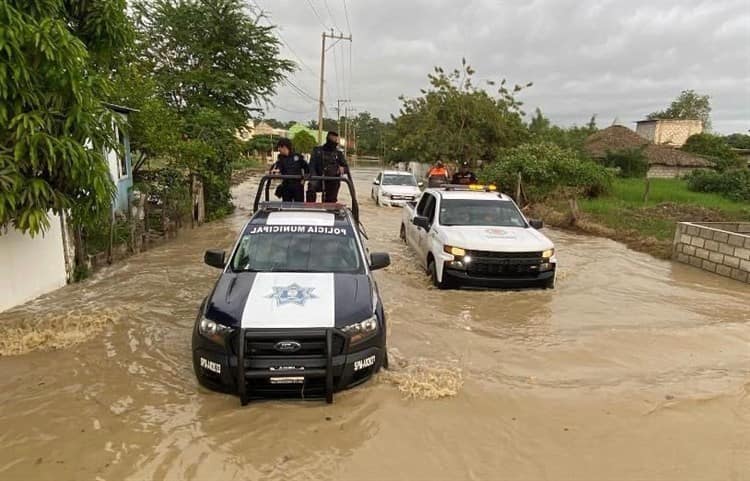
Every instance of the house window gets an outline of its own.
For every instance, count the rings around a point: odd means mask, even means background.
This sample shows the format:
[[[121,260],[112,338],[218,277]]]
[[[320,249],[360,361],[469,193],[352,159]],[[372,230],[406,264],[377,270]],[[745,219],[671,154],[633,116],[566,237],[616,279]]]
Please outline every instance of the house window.
[[[124,134],[119,127],[116,127],[116,131],[118,142],[118,149],[117,153],[118,161],[118,178],[123,178],[128,176],[127,163],[127,155],[126,149],[125,138]]]

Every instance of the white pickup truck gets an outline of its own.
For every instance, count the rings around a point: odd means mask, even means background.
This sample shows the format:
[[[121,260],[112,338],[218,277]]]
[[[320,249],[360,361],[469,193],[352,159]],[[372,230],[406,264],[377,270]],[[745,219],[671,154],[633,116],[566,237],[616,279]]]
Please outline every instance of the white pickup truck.
[[[542,228],[542,221],[527,220],[510,197],[483,186],[444,186],[426,189],[418,202],[407,203],[403,209],[400,237],[415,251],[421,264],[430,274],[434,285],[442,289],[461,286],[492,287],[508,286],[513,287],[538,286],[546,288],[554,288],[557,262],[553,243],[537,229]]]

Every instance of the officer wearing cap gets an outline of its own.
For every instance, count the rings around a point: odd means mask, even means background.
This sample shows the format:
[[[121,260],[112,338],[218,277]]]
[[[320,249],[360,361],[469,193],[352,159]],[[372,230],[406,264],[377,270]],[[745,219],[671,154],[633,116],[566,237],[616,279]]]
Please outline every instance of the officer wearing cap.
[[[471,172],[469,162],[463,161],[458,171],[454,173],[451,182],[452,184],[461,185],[468,185],[477,183],[477,178],[473,172]]]

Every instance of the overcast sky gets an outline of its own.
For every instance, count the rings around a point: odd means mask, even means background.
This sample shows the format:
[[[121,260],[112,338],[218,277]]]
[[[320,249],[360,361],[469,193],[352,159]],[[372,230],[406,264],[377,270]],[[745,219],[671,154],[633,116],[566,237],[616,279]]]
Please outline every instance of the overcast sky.
[[[426,76],[436,64],[448,68],[458,67],[463,56],[477,70],[477,79],[506,79],[513,83],[535,83],[520,95],[529,114],[537,107],[559,125],[585,124],[596,113],[599,126],[611,125],[613,121],[630,126],[650,112],[667,107],[670,101],[686,88],[711,96],[713,128],[720,133],[746,132],[750,129],[750,0],[627,0],[489,0],[479,1],[443,0],[250,0],[267,12],[271,22],[279,27],[283,55],[297,62],[300,68],[288,78],[301,92],[287,85],[281,87],[267,116],[287,120],[308,120],[316,117],[321,40],[323,26],[354,36],[350,52],[348,42],[342,42],[327,52],[325,99],[329,117],[335,117],[336,99],[351,98],[353,106],[386,120],[399,109],[398,95],[415,96],[428,84]],[[344,9],[344,1],[348,10],[349,26]]]

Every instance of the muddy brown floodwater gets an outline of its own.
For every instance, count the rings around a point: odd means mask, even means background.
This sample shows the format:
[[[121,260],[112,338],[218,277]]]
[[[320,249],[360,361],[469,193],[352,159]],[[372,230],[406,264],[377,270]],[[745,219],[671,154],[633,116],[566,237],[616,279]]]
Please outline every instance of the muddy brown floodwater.
[[[371,249],[390,251],[393,265],[376,274],[387,309],[392,370],[358,388],[336,395],[334,403],[282,401],[257,402],[242,409],[236,397],[211,392],[197,386],[191,367],[190,336],[197,308],[218,274],[201,262],[204,248],[230,248],[241,224],[248,218],[252,182],[234,189],[239,209],[231,218],[182,233],[179,239],[101,271],[84,283],[72,285],[0,316],[0,480],[15,480],[423,480],[750,480],[750,289],[746,285],[632,251],[612,241],[546,229],[557,246],[560,268],[556,290],[515,292],[441,291],[431,289],[411,254],[398,240],[400,210],[376,208],[368,197],[373,170],[355,172]]]

